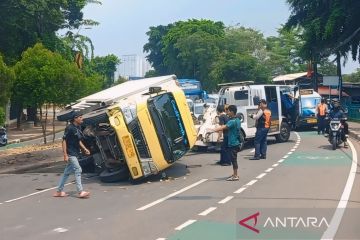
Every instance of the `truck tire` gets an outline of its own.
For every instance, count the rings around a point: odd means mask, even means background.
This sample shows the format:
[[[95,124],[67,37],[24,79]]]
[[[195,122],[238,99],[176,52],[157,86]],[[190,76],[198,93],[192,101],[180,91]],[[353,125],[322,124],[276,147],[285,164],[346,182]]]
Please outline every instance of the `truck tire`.
[[[289,140],[290,134],[291,129],[290,128],[289,124],[287,122],[283,121],[281,124],[280,129],[280,133],[276,135],[275,134],[276,141],[280,143],[283,142],[287,142]]]
[[[124,165],[119,169],[110,169],[106,168],[101,172],[99,177],[102,182],[109,183],[117,182],[121,181],[125,181],[129,179],[130,175],[130,173],[127,166],[125,165]]]
[[[95,167],[94,160],[92,156],[83,156],[78,159],[80,165],[82,169],[82,172],[87,173],[94,173],[95,171]]]

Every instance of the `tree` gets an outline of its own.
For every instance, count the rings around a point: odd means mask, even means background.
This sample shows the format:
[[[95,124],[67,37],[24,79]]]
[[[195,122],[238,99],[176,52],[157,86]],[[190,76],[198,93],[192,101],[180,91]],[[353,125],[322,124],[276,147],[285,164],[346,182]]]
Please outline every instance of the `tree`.
[[[168,32],[173,26],[173,24],[169,24],[166,26],[161,25],[154,27],[150,27],[150,30],[145,34],[148,35],[148,43],[144,44],[143,51],[149,54],[145,57],[151,64],[154,69],[153,75],[155,76],[164,75],[170,74],[170,72],[165,64],[164,58],[165,58],[163,53],[162,50],[164,47],[164,38]]]
[[[55,50],[58,43],[58,39],[56,35],[57,31],[62,28],[75,29],[82,25],[95,24],[90,20],[85,20],[81,11],[86,4],[98,1],[76,0],[34,0],[30,1],[12,0],[2,0],[0,3],[0,37],[0,51],[4,54],[6,62],[12,65],[20,58],[22,52],[33,45],[40,40],[51,50]]]
[[[117,69],[117,65],[120,64],[120,59],[116,56],[113,54],[109,54],[109,55],[102,57],[98,56],[91,60],[90,65],[89,63],[89,68],[86,70],[88,74],[94,74],[94,73],[102,76],[103,78],[103,89],[108,88],[114,84],[114,75]]]
[[[22,58],[15,66],[16,79],[12,91],[12,96],[13,100],[21,105],[21,111],[23,106],[35,106],[39,109],[40,115],[40,121],[43,131],[44,141],[46,144],[46,135],[47,111],[49,105],[55,106],[68,104],[83,96],[99,89],[99,82],[97,85],[90,79],[86,78],[84,74],[78,69],[76,65],[65,60],[60,54],[54,53],[44,47],[42,44],[38,43],[34,47],[30,48],[23,53]],[[43,107],[45,107],[45,112],[43,115]],[[18,116],[18,127],[20,124]]]
[[[7,67],[3,60],[3,58],[0,54],[0,90],[1,88],[0,95],[0,126],[3,126],[5,122],[5,106],[8,102],[10,97],[12,84],[15,77],[14,73],[11,69]]]
[[[355,73],[344,75],[343,78],[344,82],[347,82],[358,83],[359,85],[360,81],[360,68],[358,68]]]

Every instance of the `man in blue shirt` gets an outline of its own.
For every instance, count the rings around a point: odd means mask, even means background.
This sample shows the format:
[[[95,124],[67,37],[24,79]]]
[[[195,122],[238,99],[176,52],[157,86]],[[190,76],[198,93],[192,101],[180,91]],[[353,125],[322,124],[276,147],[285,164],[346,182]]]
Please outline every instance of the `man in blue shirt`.
[[[227,145],[225,149],[226,154],[228,158],[229,160],[230,158],[233,168],[233,174],[226,180],[229,181],[238,181],[239,179],[238,172],[237,153],[239,153],[241,124],[239,118],[236,117],[237,109],[238,108],[234,105],[230,105],[229,107],[228,105],[228,111],[229,121],[224,125],[218,127],[214,129],[208,129],[208,131],[220,132],[221,131],[227,130],[228,132],[228,138]]]

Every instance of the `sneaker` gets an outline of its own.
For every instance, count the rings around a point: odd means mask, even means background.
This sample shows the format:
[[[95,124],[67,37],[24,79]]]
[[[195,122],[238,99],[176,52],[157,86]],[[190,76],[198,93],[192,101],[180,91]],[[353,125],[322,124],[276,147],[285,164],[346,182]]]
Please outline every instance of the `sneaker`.
[[[260,157],[253,157],[248,160],[260,160]]]
[[[227,177],[226,181],[239,181],[239,176],[232,176],[228,178]]]
[[[68,195],[68,194],[62,191],[60,192],[58,191],[54,193],[53,196],[54,197],[67,197]]]
[[[266,155],[264,155],[259,158],[261,159],[266,159]]]
[[[78,196],[80,198],[88,198],[90,196],[90,192],[83,191],[79,193]]]
[[[220,161],[218,161],[214,164],[221,165],[223,163]]]

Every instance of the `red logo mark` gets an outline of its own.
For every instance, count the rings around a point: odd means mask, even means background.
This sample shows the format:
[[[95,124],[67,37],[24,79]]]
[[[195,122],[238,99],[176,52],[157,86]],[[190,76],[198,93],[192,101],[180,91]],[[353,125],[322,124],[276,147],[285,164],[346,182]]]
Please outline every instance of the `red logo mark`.
[[[245,218],[240,221],[239,222],[240,225],[249,229],[254,232],[259,233],[260,231],[258,229],[254,228],[256,226],[257,222],[257,217],[261,214],[258,212],[254,214],[246,218]],[[250,220],[253,219],[254,219],[254,222],[253,226],[251,226],[245,223]]]

